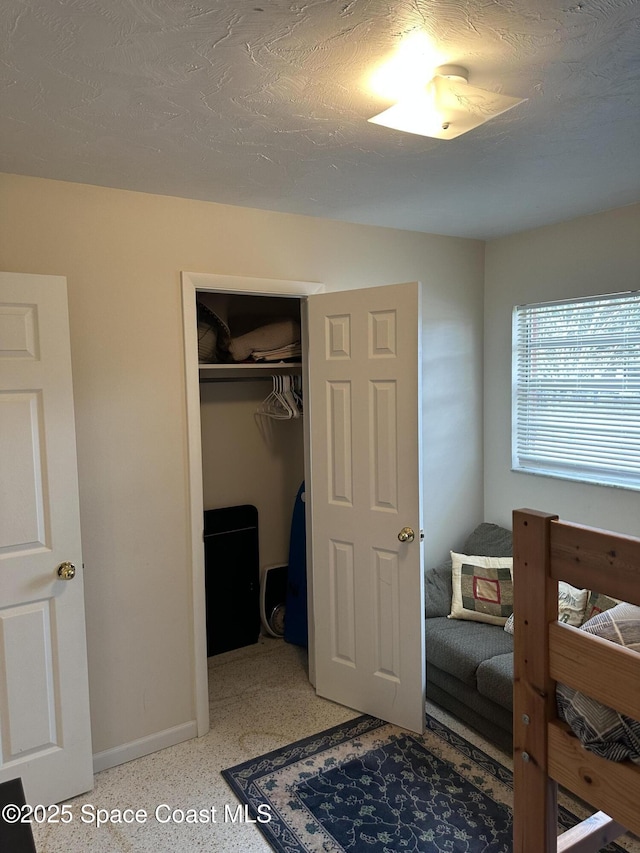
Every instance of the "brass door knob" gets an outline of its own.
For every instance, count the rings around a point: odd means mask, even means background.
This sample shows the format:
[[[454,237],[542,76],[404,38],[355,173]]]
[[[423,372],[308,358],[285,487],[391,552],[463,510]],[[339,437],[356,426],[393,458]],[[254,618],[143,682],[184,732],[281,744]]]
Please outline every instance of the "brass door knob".
[[[414,530],[409,527],[405,527],[398,533],[398,540],[401,542],[412,542],[415,537]]]
[[[75,576],[76,572],[76,568],[71,562],[65,561],[60,564],[57,569],[57,573],[58,577],[62,580],[68,581],[72,580]]]

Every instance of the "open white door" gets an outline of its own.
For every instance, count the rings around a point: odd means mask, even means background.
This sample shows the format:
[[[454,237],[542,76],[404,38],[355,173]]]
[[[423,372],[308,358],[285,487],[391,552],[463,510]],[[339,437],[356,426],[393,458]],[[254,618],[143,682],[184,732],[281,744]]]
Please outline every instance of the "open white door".
[[[421,532],[421,430],[420,285],[413,283],[309,296],[309,377],[310,383],[313,600],[315,631],[316,688],[319,695],[417,732],[424,731],[425,707],[424,590]]]
[[[63,277],[0,273],[0,782],[21,776],[28,804],[52,804],[90,789],[93,785],[76,453],[66,283]]]

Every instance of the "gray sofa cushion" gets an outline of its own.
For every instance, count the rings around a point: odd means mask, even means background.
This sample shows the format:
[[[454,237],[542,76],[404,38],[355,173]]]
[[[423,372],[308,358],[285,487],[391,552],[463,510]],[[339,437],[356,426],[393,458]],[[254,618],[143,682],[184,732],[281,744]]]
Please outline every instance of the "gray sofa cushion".
[[[511,714],[488,700],[483,700],[493,708],[490,714],[474,709],[473,703],[457,699],[446,690],[433,682],[427,682],[427,695],[437,705],[446,710],[459,720],[479,733],[489,741],[500,748],[508,755],[512,754],[513,743],[511,721]],[[500,712],[508,718],[508,722],[501,724]],[[484,698],[476,693],[473,700],[480,700]]]
[[[455,701],[455,707],[449,707],[454,703],[446,702],[442,703],[444,708],[449,708],[456,716],[483,733],[482,721],[490,721],[492,733],[489,737],[496,742],[501,742],[493,736],[496,729],[501,729],[508,733],[508,748],[511,748],[512,712],[502,707],[481,695],[473,688],[467,686],[449,674],[434,666],[428,667],[427,696],[433,701],[440,704],[436,696],[443,698],[442,694]],[[460,712],[466,707],[466,713]]]
[[[437,567],[429,569],[425,572],[425,612],[427,618],[439,617],[448,615],[451,611],[452,591],[452,561],[448,560]]]
[[[477,688],[479,693],[499,705],[512,711],[513,707],[513,652],[497,655],[482,662],[477,668]]]
[[[481,662],[496,655],[506,654],[513,651],[513,638],[500,627],[482,623],[451,620],[445,617],[426,619],[426,652],[427,664],[431,663],[444,671],[448,672],[464,683],[472,687],[476,687],[476,672]]]
[[[496,524],[484,522],[478,525],[468,538],[465,544],[465,554],[472,555],[503,557],[509,557],[513,555],[513,549],[512,532]]]

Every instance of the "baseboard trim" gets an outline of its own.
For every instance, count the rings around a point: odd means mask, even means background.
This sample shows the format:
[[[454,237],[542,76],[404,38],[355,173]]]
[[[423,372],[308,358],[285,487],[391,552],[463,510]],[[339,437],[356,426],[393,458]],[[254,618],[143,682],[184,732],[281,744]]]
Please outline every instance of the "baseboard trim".
[[[113,767],[144,756],[193,738],[197,736],[197,721],[193,720],[187,723],[167,729],[122,745],[93,754],[93,767],[94,773]]]

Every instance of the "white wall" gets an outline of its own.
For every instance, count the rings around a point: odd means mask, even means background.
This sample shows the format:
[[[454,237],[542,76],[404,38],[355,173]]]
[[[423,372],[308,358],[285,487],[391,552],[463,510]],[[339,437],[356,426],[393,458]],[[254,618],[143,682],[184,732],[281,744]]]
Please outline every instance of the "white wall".
[[[527,507],[557,514],[567,520],[615,530],[619,532],[640,535],[640,492],[609,487],[578,483],[511,471],[511,316],[513,305],[637,289],[640,285],[640,205],[634,205],[488,242],[486,250],[485,294],[485,519],[511,527],[511,513],[514,508]]]
[[[478,482],[473,475],[478,459],[482,459],[483,447],[482,418],[482,375],[483,367],[482,336],[478,336],[475,314],[482,314],[483,295],[474,282],[475,256],[460,251],[448,264],[449,269],[443,271],[448,286],[443,288],[441,279],[431,271],[423,278],[422,310],[423,320],[423,465],[425,520],[425,559],[428,565],[436,565],[449,555],[449,549],[460,549],[468,533],[482,518],[473,509],[482,507],[482,479]]]
[[[18,176],[0,175],[0,268],[10,271],[65,275],[68,280],[86,598],[92,725],[95,752],[108,751],[115,762],[121,745],[152,736],[195,719],[192,663],[185,397],[180,287],[180,270],[323,282],[329,290],[420,280],[424,283],[426,388],[424,400],[425,418],[434,427],[425,464],[427,503],[431,517],[426,533],[428,554],[436,559],[482,517],[481,405],[483,244],[479,241],[434,236]]]

